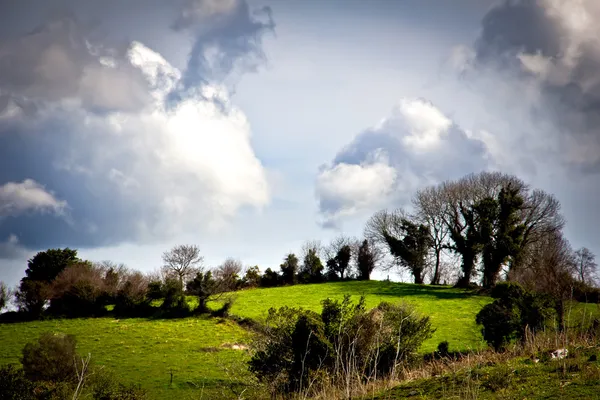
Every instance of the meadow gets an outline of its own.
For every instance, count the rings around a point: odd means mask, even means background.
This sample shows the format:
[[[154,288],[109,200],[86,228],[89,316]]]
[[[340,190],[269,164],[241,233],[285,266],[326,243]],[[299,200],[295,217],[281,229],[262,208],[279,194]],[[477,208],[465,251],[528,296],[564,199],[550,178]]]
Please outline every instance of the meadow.
[[[94,363],[114,373],[123,383],[136,383],[148,390],[152,398],[234,398],[244,389],[246,398],[255,398],[253,379],[246,370],[245,362],[250,358],[246,346],[251,342],[252,334],[231,320],[206,316],[180,319],[117,319],[109,317],[90,319],[62,319],[0,325],[0,364],[17,363],[23,346],[47,331],[72,334],[76,336],[80,354],[91,353]],[[368,308],[382,301],[411,303],[422,314],[429,315],[436,332],[422,347],[422,353],[434,351],[440,341],[448,340],[451,350],[478,350],[486,346],[474,321],[476,313],[492,299],[468,291],[442,286],[417,285],[380,281],[350,281],[345,282],[245,290],[234,293],[235,302],[230,314],[260,321],[265,317],[269,308],[282,306],[299,307],[320,311],[320,303],[324,298],[341,299],[349,293],[355,301],[364,294]]]

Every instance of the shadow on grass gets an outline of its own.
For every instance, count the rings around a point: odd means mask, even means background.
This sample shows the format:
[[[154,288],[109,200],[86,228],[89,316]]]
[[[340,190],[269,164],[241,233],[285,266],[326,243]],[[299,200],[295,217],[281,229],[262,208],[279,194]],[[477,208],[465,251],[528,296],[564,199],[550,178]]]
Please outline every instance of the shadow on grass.
[[[422,296],[435,297],[439,299],[462,299],[476,296],[480,296],[477,290],[469,289],[460,289],[447,286],[403,283],[380,281],[355,281],[350,284],[346,283],[340,284],[331,284],[339,287],[340,290],[347,292],[349,288],[358,293],[368,295],[399,297]]]

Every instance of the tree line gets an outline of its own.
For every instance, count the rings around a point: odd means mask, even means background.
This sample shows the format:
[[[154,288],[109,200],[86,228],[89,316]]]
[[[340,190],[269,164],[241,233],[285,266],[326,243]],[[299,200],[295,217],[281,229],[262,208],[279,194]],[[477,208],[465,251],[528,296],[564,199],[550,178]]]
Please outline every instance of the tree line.
[[[597,281],[595,257],[587,247],[574,251],[563,234],[565,220],[560,211],[560,202],[552,195],[538,189],[533,189],[516,176],[492,172],[484,172],[477,174],[471,174],[457,180],[451,180],[419,190],[412,198],[413,212],[409,213],[401,208],[393,210],[382,210],[374,214],[366,224],[365,236],[384,248],[396,259],[396,265],[410,272],[416,283],[424,283],[425,275],[429,271],[432,284],[439,284],[443,274],[454,273],[456,286],[465,288],[478,283],[486,289],[492,288],[500,279],[526,281],[532,276],[566,275],[586,285],[595,285]],[[460,261],[459,265],[448,265],[443,259],[456,255]]]
[[[199,246],[179,244],[162,255],[163,266],[159,271],[145,274],[108,261],[96,263],[80,259],[74,249],[52,249],[38,253],[28,262],[24,277],[17,288],[11,291],[0,283],[0,311],[12,298],[22,316],[37,318],[44,314],[70,316],[99,315],[106,312],[107,306],[114,305],[114,312],[142,315],[154,312],[153,302],[162,302],[159,308],[168,313],[208,312],[207,302],[229,292],[249,287],[268,287],[353,279],[368,280],[375,269],[398,268],[411,274],[415,283],[423,284],[429,275],[431,284],[449,283],[464,288],[477,284],[489,290],[500,280],[521,283],[526,289],[550,294],[554,297],[564,299],[573,294],[592,301],[598,301],[598,292],[589,289],[597,284],[595,255],[585,247],[574,251],[562,232],[566,221],[560,211],[560,203],[553,195],[531,187],[515,176],[491,172],[481,172],[421,189],[412,198],[412,213],[401,208],[377,211],[366,223],[363,240],[340,235],[324,246],[320,241],[306,241],[298,255],[287,253],[278,269],[267,268],[262,274],[258,266],[243,268],[241,261],[230,258],[214,269],[205,268]],[[197,298],[195,310],[190,310],[185,295]]]
[[[222,309],[210,311],[207,304],[209,300],[218,300],[227,293],[241,289],[256,287],[267,287],[352,279],[368,280],[376,265],[378,255],[373,250],[368,240],[359,241],[340,235],[327,246],[322,246],[319,241],[309,241],[303,246],[300,258],[293,253],[286,254],[278,272],[268,267],[262,274],[258,266],[243,268],[241,261],[229,258],[216,268],[205,268],[199,246],[195,245],[178,245],[162,254],[163,266],[157,271],[145,274],[109,261],[93,262],[79,258],[77,250],[68,248],[47,250],[38,253],[28,261],[24,277],[13,291],[0,281],[0,311],[12,301],[18,310],[7,313],[0,318],[5,320],[36,319],[44,316],[67,317],[100,316],[106,314],[111,305],[115,314],[125,316],[186,316],[194,313],[227,312],[232,303],[226,298]],[[195,297],[195,307],[190,306],[186,296]],[[324,256],[327,260],[324,264],[321,260]]]

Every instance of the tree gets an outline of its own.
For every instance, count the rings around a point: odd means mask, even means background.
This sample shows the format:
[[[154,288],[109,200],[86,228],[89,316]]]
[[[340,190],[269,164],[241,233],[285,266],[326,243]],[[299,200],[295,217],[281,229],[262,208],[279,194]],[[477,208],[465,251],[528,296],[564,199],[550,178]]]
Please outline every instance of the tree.
[[[197,312],[203,313],[208,311],[207,303],[210,297],[218,293],[219,293],[219,288],[217,283],[213,277],[211,271],[205,271],[200,270],[196,272],[195,277],[187,283],[187,292],[191,295],[195,296],[198,300],[198,305],[196,309]]]
[[[40,281],[50,283],[63,270],[72,263],[80,261],[77,256],[77,250],[67,248],[63,249],[50,249],[42,252],[38,252],[32,259],[28,260],[28,266],[25,272],[27,280]]]
[[[304,255],[302,268],[299,274],[299,281],[303,283],[318,283],[323,281],[323,273],[324,267],[319,256],[321,249],[319,242],[307,242],[303,251]]]
[[[368,240],[364,239],[358,250],[357,261],[357,265],[359,276],[359,280],[370,280],[370,276],[372,272],[375,268],[375,257],[372,251]]]
[[[223,291],[233,291],[237,289],[240,279],[239,275],[243,269],[241,261],[231,258],[227,258],[215,271],[215,278],[218,282],[220,286]]]
[[[11,293],[10,292],[9,288],[7,286],[4,282],[0,281],[0,312],[6,307],[9,302]]]
[[[520,283],[528,290],[550,295],[554,300],[554,306],[556,310],[558,319],[558,325],[560,329],[564,328],[565,307],[571,296],[576,281],[573,277],[577,275],[577,265],[574,253],[569,243],[560,231],[549,234],[533,243],[522,257],[520,269],[511,271],[511,280]]]
[[[35,318],[40,315],[50,298],[51,292],[50,286],[53,280],[66,268],[71,264],[80,261],[77,256],[77,250],[66,248],[64,249],[51,249],[42,252],[38,252],[32,259],[28,260],[28,266],[25,272],[26,276],[21,281],[16,298],[20,310],[28,313]]]
[[[291,253],[285,257],[283,262],[280,267],[282,274],[282,280],[284,284],[292,285],[297,283],[297,277],[299,266],[299,261],[295,254]]]
[[[258,287],[260,284],[260,271],[258,266],[253,266],[248,268],[247,269],[243,278],[243,285],[247,287]]]
[[[535,332],[544,328],[547,320],[552,316],[552,302],[547,295],[532,293],[524,289],[520,285],[513,283],[501,283],[492,289],[491,297],[495,299],[493,303],[485,305],[476,316],[476,323],[483,326],[482,333],[485,340],[498,351],[513,339],[518,339],[524,342],[528,330]]]
[[[198,246],[194,245],[178,245],[168,251],[163,253],[162,259],[164,263],[163,268],[170,273],[176,275],[182,284],[196,272],[200,266],[204,258],[200,255],[200,250]]]
[[[564,224],[564,220],[560,213],[560,204],[554,197],[540,190],[531,190],[524,182],[515,176],[494,172],[484,172],[477,174],[470,174],[458,180],[445,182],[426,189],[426,203],[431,205],[432,210],[419,210],[419,213],[430,213],[440,219],[447,230],[450,241],[443,246],[461,257],[461,267],[462,273],[457,285],[463,287],[468,286],[471,279],[477,271],[476,266],[478,259],[482,251],[481,240],[478,236],[477,228],[478,216],[475,212],[474,207],[486,199],[497,199],[501,189],[510,186],[524,201],[517,213],[519,222],[524,228],[519,250],[509,261],[509,270],[518,269],[522,263],[522,256],[528,247],[545,237],[561,230]]]
[[[322,253],[326,262],[328,273],[329,276],[335,279],[334,275],[342,279],[350,273],[350,264],[353,258],[353,254],[355,251],[355,239],[343,235],[339,235],[332,240],[329,245],[324,248]]]
[[[412,201],[414,207],[416,211],[416,217],[419,222],[429,227],[430,237],[430,246],[434,259],[434,266],[431,280],[431,284],[436,285],[440,284],[443,266],[442,261],[442,256],[445,249],[447,249],[446,243],[449,232],[448,227],[444,224],[443,213],[444,207],[443,203],[438,195],[435,187],[430,187],[418,191]]]
[[[398,209],[392,212],[385,210],[375,213],[367,223],[365,230],[365,234],[373,239],[386,244],[391,254],[399,261],[400,265],[406,268],[410,271],[414,278],[415,283],[422,284],[424,280],[424,274],[427,263],[427,256],[431,247],[431,234],[428,226],[411,221],[411,217],[406,214],[403,210]]]
[[[105,310],[103,300],[108,300],[102,295],[105,293],[104,284],[105,271],[90,262],[77,262],[70,265],[61,272],[54,280],[51,285],[51,295],[50,306],[48,311],[54,314],[72,317],[79,317],[103,314]]]
[[[267,268],[261,278],[260,285],[263,287],[274,287],[279,285],[280,283],[281,278],[279,274],[275,271],[274,272],[271,268]]]
[[[593,284],[596,276],[597,268],[597,264],[595,261],[595,256],[587,247],[582,247],[575,252],[576,261],[578,278],[581,282],[585,285]]]
[[[525,229],[525,225],[520,221],[519,212],[524,202],[517,189],[509,185],[501,189],[497,199],[491,198],[486,198],[479,202],[473,207],[476,215],[477,234],[481,247],[483,267],[483,286],[488,289],[495,285],[502,266],[511,258],[518,256]]]

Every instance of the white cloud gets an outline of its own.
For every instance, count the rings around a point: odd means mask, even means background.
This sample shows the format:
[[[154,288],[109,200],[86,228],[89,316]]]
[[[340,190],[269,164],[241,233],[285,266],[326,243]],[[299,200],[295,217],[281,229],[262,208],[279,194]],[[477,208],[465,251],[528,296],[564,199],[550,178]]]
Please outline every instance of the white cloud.
[[[80,82],[87,82],[86,90],[66,99],[63,92],[28,92],[27,101],[42,101],[34,117],[25,119],[5,117],[39,154],[29,153],[27,157],[36,157],[37,173],[54,182],[53,189],[69,202],[69,222],[73,227],[51,237],[59,243],[75,243],[79,246],[92,246],[130,241],[153,241],[193,232],[201,234],[222,227],[233,219],[241,208],[260,209],[270,203],[270,191],[266,171],[252,149],[250,125],[244,113],[230,102],[226,88],[215,85],[203,84],[174,101],[169,97],[181,82],[183,74],[160,55],[138,42],[133,42],[118,63],[118,68],[129,71],[142,80],[148,99],[143,108],[126,107],[128,101],[120,95],[133,90],[123,74],[112,75],[114,64],[99,65],[80,74]],[[46,209],[64,205],[31,181],[25,181],[26,193],[8,184],[4,190],[11,193],[0,214],[14,214],[28,208]],[[17,155],[6,159],[14,172],[20,171],[30,161]],[[36,137],[57,144],[46,148],[38,144]],[[21,238],[26,246],[35,234],[32,227],[30,234]],[[14,226],[0,225],[0,234],[7,234]],[[35,88],[37,75],[27,82]],[[95,113],[97,107],[105,112]],[[19,195],[19,202],[11,201]]]
[[[403,99],[398,108],[403,120],[407,123],[410,131],[409,135],[403,137],[403,141],[410,147],[417,151],[427,151],[439,145],[442,139],[442,135],[446,134],[452,123],[443,113],[429,102],[421,99]]]
[[[407,98],[401,100],[392,113],[373,128],[365,131],[356,136],[351,143],[342,149],[331,164],[323,167],[317,178],[316,189],[320,212],[325,219],[325,226],[334,226],[349,216],[359,215],[389,206],[409,206],[412,194],[421,187],[488,168],[495,160],[483,140],[463,130],[431,103],[423,99]]]
[[[66,201],[58,200],[52,193],[47,191],[42,185],[30,179],[27,179],[22,182],[8,182],[0,187],[0,217],[13,216],[17,216],[31,211],[44,213],[49,212],[57,214],[61,214],[67,205]]]
[[[384,156],[379,155],[372,161],[359,164],[352,164],[340,163],[329,169],[325,169],[317,176],[316,189],[319,199],[320,205],[327,223],[334,223],[339,219],[356,213],[366,208],[384,204],[393,189],[397,176],[397,171],[388,162]]]

